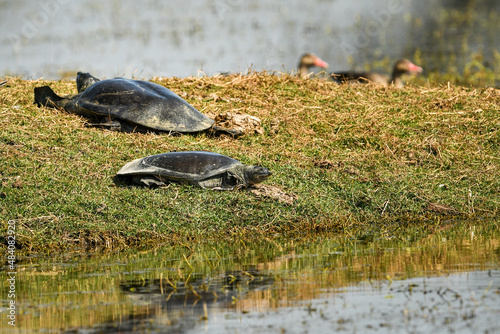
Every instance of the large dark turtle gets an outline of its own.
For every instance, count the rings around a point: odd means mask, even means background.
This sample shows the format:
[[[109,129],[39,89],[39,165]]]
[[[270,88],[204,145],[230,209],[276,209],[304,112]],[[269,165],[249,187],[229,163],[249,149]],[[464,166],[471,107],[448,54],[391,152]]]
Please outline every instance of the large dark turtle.
[[[116,130],[145,132],[149,131],[172,132],[186,133],[207,130],[213,126],[214,121],[201,113],[196,109],[170,90],[160,85],[146,81],[119,78],[100,80],[87,73],[78,72],[76,81],[78,94],[61,97],[55,94],[53,90],[48,86],[39,87],[35,88],[35,103],[39,106],[55,107],[93,119],[101,119],[101,125],[109,127]]]
[[[199,186],[204,189],[229,190],[247,186],[265,181],[272,174],[267,168],[255,166],[244,165],[239,161],[223,155],[211,152],[199,151],[186,151],[182,152],[174,152],[155,155],[137,159],[124,165],[117,173],[117,176],[127,178],[136,184],[150,186],[159,186],[171,182],[185,182]]]

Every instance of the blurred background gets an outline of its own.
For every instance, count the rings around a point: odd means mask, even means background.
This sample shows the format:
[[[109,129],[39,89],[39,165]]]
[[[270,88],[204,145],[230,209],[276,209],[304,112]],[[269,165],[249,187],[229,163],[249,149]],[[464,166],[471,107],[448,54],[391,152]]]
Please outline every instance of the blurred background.
[[[389,73],[395,60],[404,57],[423,67],[425,72],[421,79],[428,82],[485,86],[497,86],[500,82],[500,33],[500,0],[295,0],[279,1],[257,0],[176,0],[169,1],[151,0],[136,1],[132,0],[46,0],[34,1],[0,0],[1,49],[0,76],[21,76],[26,79],[74,79],[77,71],[89,72],[98,77],[133,77],[146,79],[157,76],[184,76],[211,75],[222,72],[246,72],[250,70],[295,71],[301,54],[311,51],[330,64],[328,71],[357,69],[372,70]]]

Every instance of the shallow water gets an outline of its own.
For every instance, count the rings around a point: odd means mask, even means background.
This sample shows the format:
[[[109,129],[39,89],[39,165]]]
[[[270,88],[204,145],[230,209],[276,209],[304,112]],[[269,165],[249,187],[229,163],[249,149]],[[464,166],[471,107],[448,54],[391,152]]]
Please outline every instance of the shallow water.
[[[326,0],[271,2],[262,0],[246,1],[166,1],[151,0],[138,2],[130,0],[118,1],[83,0],[78,2],[63,0],[46,0],[35,2],[4,0],[0,2],[0,58],[0,75],[21,75],[26,78],[74,78],[76,71],[92,72],[97,77],[112,77],[117,76],[147,78],[158,76],[187,76],[225,72],[246,72],[250,67],[256,70],[291,71],[296,68],[300,54],[312,51],[329,63],[331,71],[355,68],[360,69],[366,63],[382,71],[389,71],[395,59],[408,57],[425,67],[426,75],[434,71],[461,73],[471,66],[475,70],[484,66],[497,71],[500,21],[499,17],[500,3],[493,0]]]
[[[49,258],[27,258],[17,265],[16,282],[16,328],[10,327],[4,317],[8,312],[5,294],[0,327],[4,333],[20,331],[36,332],[59,331],[89,333],[113,332],[240,333],[329,333],[333,331],[353,333],[375,332],[386,333],[449,333],[492,333],[500,330],[500,234],[480,235],[471,230],[453,241],[437,234],[413,243],[391,240],[381,240],[369,245],[333,236],[319,236],[310,242],[293,240],[252,242],[236,241],[230,245],[188,245],[181,247],[163,246],[151,251],[118,253],[99,256],[93,254],[60,256]],[[7,291],[7,270],[3,270],[0,290]]]

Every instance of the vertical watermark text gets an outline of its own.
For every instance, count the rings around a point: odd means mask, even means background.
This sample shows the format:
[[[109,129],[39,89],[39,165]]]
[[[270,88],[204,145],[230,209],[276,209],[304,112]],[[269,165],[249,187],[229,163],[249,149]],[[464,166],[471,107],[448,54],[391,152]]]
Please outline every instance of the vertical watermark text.
[[[16,252],[16,227],[15,220],[9,220],[7,224],[7,251],[6,255],[8,268],[7,273],[8,290],[7,297],[8,302],[7,311],[7,321],[10,326],[15,326],[16,318]]]

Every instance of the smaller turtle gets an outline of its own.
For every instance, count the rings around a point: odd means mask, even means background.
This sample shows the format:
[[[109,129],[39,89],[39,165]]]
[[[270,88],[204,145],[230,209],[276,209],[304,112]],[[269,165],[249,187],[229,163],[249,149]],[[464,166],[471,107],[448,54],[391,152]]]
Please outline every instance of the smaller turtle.
[[[229,157],[217,153],[202,151],[185,151],[183,152],[173,152],[155,155],[137,159],[124,165],[117,173],[117,176],[126,178],[139,185],[148,186],[161,186],[171,182],[185,182],[205,189],[224,190],[232,190],[236,188],[246,187],[264,181],[273,174],[266,168],[262,167],[245,165],[238,161]]]

